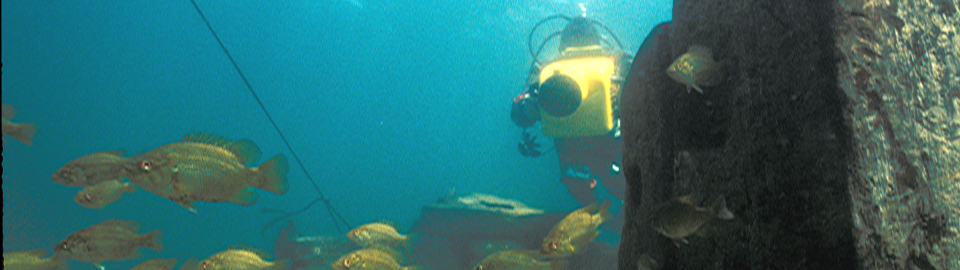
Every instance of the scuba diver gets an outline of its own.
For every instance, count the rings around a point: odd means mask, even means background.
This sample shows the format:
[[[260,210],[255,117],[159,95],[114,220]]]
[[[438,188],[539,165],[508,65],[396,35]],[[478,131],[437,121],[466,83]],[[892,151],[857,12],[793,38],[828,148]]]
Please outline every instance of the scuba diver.
[[[560,164],[561,180],[578,202],[582,205],[598,202],[596,188],[601,185],[615,198],[623,200],[625,189],[625,177],[620,171],[622,152],[619,124],[620,89],[629,71],[633,57],[625,52],[619,41],[608,28],[596,21],[582,17],[573,18],[562,15],[553,15],[538,22],[528,36],[528,47],[533,58],[533,63],[529,72],[527,83],[521,93],[513,99],[511,118],[516,125],[523,129],[518,149],[523,156],[537,157],[541,155],[540,145],[529,130],[539,121],[542,134],[553,139]],[[533,34],[542,23],[562,18],[567,24],[562,31],[551,33],[534,52],[531,42]],[[538,56],[548,41],[559,35],[558,56],[547,62],[540,62]],[[624,212],[622,208],[604,228],[619,234],[624,221]],[[595,26],[603,28],[616,43],[617,47],[608,40],[602,37]]]

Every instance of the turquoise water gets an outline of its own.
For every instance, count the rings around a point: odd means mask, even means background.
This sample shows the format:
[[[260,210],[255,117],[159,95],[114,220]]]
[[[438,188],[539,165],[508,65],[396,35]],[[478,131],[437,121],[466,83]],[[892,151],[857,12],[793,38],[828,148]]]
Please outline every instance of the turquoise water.
[[[164,251],[144,250],[144,258],[178,258],[178,265],[191,256],[201,259],[239,242],[270,250],[280,228],[260,229],[278,214],[261,212],[262,207],[295,211],[319,196],[189,1],[2,1],[2,5],[2,101],[18,109],[14,122],[36,122],[38,131],[31,148],[8,138],[3,150],[3,252],[43,249],[51,255],[53,246],[71,233],[110,218],[138,221],[143,232],[159,228],[164,232]],[[515,147],[521,131],[509,120],[510,100],[520,91],[531,61],[526,45],[528,32],[539,19],[555,14],[585,15],[605,24],[620,38],[628,52],[635,52],[643,38],[658,22],[669,20],[672,1],[476,1],[460,3],[439,0],[417,1],[196,1],[212,25],[332,206],[353,226],[380,219],[395,221],[403,232],[416,220],[422,206],[432,203],[454,188],[460,193],[482,192],[513,199],[550,211],[571,211],[579,207],[558,179],[560,174],[553,151],[535,160],[521,156]],[[50,180],[52,173],[71,160],[91,152],[120,149],[128,156],[176,141],[193,131],[254,140],[264,154],[259,163],[280,152],[290,158],[290,192],[280,196],[258,190],[259,201],[250,208],[226,203],[197,202],[198,215],[142,189],[100,210],[85,209],[72,201],[79,188],[60,185]],[[293,218],[302,234],[338,234],[338,229],[324,208],[317,206]],[[106,262],[107,269],[126,269],[142,260]],[[73,262],[74,269],[93,269],[90,264]],[[559,22],[550,31],[560,30]]]

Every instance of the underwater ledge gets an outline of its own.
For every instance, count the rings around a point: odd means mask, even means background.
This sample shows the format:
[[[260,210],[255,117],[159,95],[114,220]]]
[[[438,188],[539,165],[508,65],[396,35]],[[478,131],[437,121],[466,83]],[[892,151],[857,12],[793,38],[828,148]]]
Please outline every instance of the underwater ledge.
[[[899,1],[768,1],[705,1],[675,0],[672,21],[658,26],[638,50],[622,99],[623,164],[627,182],[626,215],[618,258],[619,269],[960,269],[960,201],[960,74],[960,36],[957,32],[960,19],[956,2],[944,0]],[[654,230],[646,221],[662,204],[691,193],[700,208],[721,197],[734,215],[733,220],[712,220],[683,242],[670,239]],[[723,81],[699,94],[670,79],[663,71],[692,45],[708,46],[717,61],[725,61]]]

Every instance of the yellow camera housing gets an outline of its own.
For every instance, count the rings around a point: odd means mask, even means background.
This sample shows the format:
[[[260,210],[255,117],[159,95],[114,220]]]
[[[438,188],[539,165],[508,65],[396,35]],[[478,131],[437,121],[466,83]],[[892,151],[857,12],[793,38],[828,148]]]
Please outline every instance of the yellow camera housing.
[[[615,71],[615,65],[614,58],[608,55],[570,58],[555,61],[545,66],[539,74],[539,81],[541,85],[547,80],[556,75],[563,75],[573,80],[580,89],[581,99],[579,105],[573,113],[560,117],[547,113],[542,106],[540,107],[542,132],[546,136],[556,138],[599,136],[610,132],[614,126],[614,120],[611,96],[611,81]]]

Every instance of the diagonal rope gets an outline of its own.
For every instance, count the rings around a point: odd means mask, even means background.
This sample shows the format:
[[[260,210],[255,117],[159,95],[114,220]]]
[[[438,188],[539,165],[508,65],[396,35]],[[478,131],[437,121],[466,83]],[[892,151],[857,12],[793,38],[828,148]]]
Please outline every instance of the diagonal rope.
[[[292,155],[319,195],[319,198],[310,203],[301,210],[282,216],[268,223],[268,227],[281,219],[288,218],[305,211],[316,202],[321,201],[325,204],[328,212],[331,218],[334,222],[339,233],[343,232],[340,226],[341,221],[348,229],[352,227],[332,206],[329,199],[321,192],[317,184],[303,164],[303,163],[292,147],[289,142],[265,107],[261,100],[258,96],[232,56],[214,30],[194,0],[190,0],[198,13],[240,76],[249,91],[265,114],[269,121],[273,126]]]

